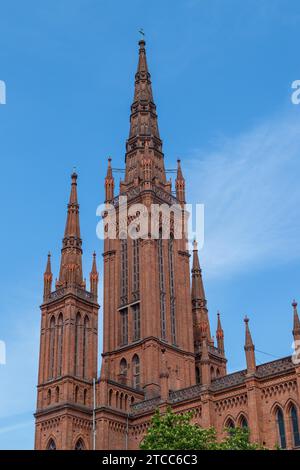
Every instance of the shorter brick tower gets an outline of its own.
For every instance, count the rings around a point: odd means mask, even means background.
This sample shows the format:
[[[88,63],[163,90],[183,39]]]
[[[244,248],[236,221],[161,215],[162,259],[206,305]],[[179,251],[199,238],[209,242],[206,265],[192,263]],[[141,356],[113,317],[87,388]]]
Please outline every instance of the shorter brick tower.
[[[217,348],[214,344],[214,340],[211,335],[210,324],[208,314],[207,304],[198,254],[197,244],[194,240],[193,249],[192,280],[192,290],[191,295],[193,315],[194,339],[195,360],[196,368],[196,382],[208,386],[212,379],[226,375],[226,365],[227,361],[225,357],[224,342],[224,333],[221,324],[220,315],[218,312],[218,321],[216,334],[217,340]]]
[[[91,414],[92,388],[93,380],[97,374],[97,354],[98,314],[97,291],[98,277],[95,254],[94,253],[91,275],[91,291],[86,290],[85,282],[82,274],[82,242],[80,234],[79,217],[79,206],[77,198],[77,174],[72,174],[71,190],[61,256],[60,272],[54,291],[52,291],[52,275],[50,257],[49,253],[44,278],[44,296],[41,308],[41,325],[40,354],[36,419],[35,449],[63,449],[91,447],[91,431],[92,427]]]

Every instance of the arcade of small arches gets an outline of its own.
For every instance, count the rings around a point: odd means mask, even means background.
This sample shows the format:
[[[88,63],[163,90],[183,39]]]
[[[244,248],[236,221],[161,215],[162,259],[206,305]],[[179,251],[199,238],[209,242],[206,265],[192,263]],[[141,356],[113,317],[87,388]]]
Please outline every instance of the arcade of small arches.
[[[75,403],[79,403],[84,405],[88,405],[88,392],[87,388],[82,388],[77,385],[74,388],[74,401]],[[50,387],[47,392],[47,405],[51,405],[53,403],[58,403],[60,400],[60,390],[59,386],[57,386],[52,390]]]
[[[116,391],[112,389],[109,389],[108,394],[108,403],[110,407],[117,408],[121,410],[127,411],[131,408],[129,407],[134,404],[135,400],[134,396],[118,390]]]
[[[221,376],[221,373],[219,367],[215,366],[211,366],[210,369],[210,373],[211,381]],[[197,384],[201,384],[201,374],[200,367],[198,366],[196,366],[195,370],[196,382]]]

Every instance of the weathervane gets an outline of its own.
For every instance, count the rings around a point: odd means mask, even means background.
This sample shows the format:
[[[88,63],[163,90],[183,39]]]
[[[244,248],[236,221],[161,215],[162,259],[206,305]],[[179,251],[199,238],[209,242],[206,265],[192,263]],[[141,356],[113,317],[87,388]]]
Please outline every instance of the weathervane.
[[[140,28],[139,33],[143,36],[145,36],[145,32],[144,32],[143,28]]]

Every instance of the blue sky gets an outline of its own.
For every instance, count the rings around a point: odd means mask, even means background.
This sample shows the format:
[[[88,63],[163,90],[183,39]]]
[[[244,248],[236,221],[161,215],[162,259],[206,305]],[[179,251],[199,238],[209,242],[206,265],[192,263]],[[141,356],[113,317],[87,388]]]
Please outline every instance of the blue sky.
[[[107,156],[111,154],[115,168],[123,165],[137,57],[138,28],[143,27],[146,33],[148,57],[167,167],[175,168],[177,156],[181,157],[189,202],[205,204],[205,242],[201,257],[212,327],[215,331],[217,309],[221,311],[230,372],[245,367],[243,316],[247,314],[257,350],[271,354],[257,353],[258,363],[291,353],[292,310],[290,304],[294,296],[300,300],[299,266],[300,248],[299,233],[300,107],[291,104],[291,82],[300,78],[299,39],[300,3],[296,0],[154,0],[150,2],[111,0],[0,0],[0,80],[6,80],[7,104],[0,106],[0,145],[1,167],[0,205],[2,223],[0,265],[0,337],[7,345],[7,366],[0,365],[0,449],[33,448],[34,426],[32,415],[35,409],[42,281],[48,249],[53,253],[53,272],[57,276],[69,188],[69,175],[75,165],[78,171],[85,274],[89,274],[92,253],[95,248],[100,259],[102,247],[96,236],[96,207],[104,198],[103,185]]]

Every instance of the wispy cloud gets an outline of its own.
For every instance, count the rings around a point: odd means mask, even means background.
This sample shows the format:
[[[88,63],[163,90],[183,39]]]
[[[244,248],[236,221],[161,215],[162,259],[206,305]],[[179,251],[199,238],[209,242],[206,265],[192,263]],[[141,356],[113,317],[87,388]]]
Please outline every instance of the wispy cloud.
[[[11,425],[6,426],[4,427],[0,427],[0,434],[4,434],[24,428],[28,427],[32,427],[33,421],[34,420],[27,421],[21,422]]]
[[[220,141],[216,149],[206,153],[196,149],[187,163],[185,172],[189,182],[189,201],[205,203],[205,242],[202,255],[202,259],[207,275],[211,277],[230,276],[240,271],[265,263],[280,263],[300,257],[300,220],[299,216],[300,196],[299,174],[300,170],[300,124],[299,113],[292,114],[272,119],[241,135]]]

